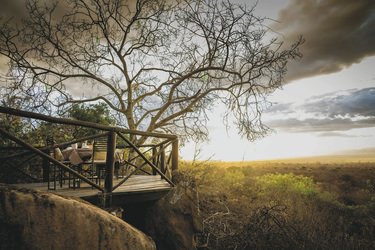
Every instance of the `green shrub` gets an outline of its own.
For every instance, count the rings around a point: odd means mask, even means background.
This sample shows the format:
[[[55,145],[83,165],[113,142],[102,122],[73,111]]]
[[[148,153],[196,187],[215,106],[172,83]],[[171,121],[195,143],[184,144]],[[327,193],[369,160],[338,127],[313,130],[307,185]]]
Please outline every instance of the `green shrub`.
[[[255,189],[256,193],[259,197],[270,196],[284,198],[288,196],[296,198],[298,197],[305,198],[312,200],[320,197],[320,193],[319,190],[314,183],[312,178],[300,175],[295,175],[292,173],[287,174],[266,174],[262,176],[256,177],[256,185]]]
[[[237,169],[228,169],[226,172],[223,180],[226,186],[228,187],[229,191],[239,194],[242,194],[244,190],[244,184],[245,176],[243,172],[242,172],[240,168],[235,168]]]

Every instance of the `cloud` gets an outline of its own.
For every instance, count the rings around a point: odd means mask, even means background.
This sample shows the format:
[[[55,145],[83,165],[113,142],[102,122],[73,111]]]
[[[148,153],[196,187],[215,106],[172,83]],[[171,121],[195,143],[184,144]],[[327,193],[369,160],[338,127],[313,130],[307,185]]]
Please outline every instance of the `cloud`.
[[[13,18],[13,21],[16,22],[20,21],[21,19],[29,16],[29,14],[26,5],[27,1],[25,0],[1,0],[1,4],[0,15],[2,17],[6,20]],[[60,18],[65,14],[67,13],[67,7],[66,9],[67,3],[64,1],[59,1],[61,2],[56,1],[44,0],[40,0],[38,1],[37,1],[39,6],[41,6],[45,5],[49,7],[51,7],[54,2],[58,3],[56,8],[54,12],[54,18]]]
[[[342,133],[336,132],[323,132],[325,133],[321,133],[316,136],[321,137],[334,137],[351,138],[355,138],[362,137],[360,138],[367,137],[372,137],[368,135],[363,135],[359,136],[355,135],[350,135]]]
[[[322,119],[316,118],[298,119],[300,118],[291,118],[289,119],[282,119],[274,120],[267,122],[268,126],[274,129],[281,130],[293,133],[312,132],[335,131],[347,131],[352,129],[374,127],[375,125],[375,118],[356,121],[352,120],[348,118],[337,118],[333,119],[327,118]]]
[[[22,27],[22,19],[27,18],[29,14],[27,7],[27,0],[1,0],[0,17],[0,29],[2,28],[1,25],[6,21],[10,20],[10,24],[16,26]],[[67,13],[66,2],[61,0],[57,5],[56,10],[55,8],[54,15],[52,21],[56,20],[60,18]],[[0,73],[5,74],[9,69],[8,65],[9,60],[6,56],[0,55]],[[44,0],[40,0],[38,3],[39,6],[47,5],[45,6],[51,7],[54,1]],[[22,48],[22,43],[16,39],[13,42],[20,48]]]
[[[342,94],[337,94],[331,93],[330,95],[326,95],[318,97],[314,97],[315,101],[306,103],[303,107],[307,112],[312,113],[319,114],[330,117],[336,117],[340,116],[345,117],[355,117],[359,116],[368,117],[375,117],[375,88],[367,88],[362,90],[354,91],[346,95]]]
[[[282,130],[290,132],[320,132],[345,131],[357,128],[362,128],[375,127],[375,88],[367,88],[359,90],[351,90],[334,92],[319,96],[315,96],[307,100],[301,104],[295,104],[289,103],[276,105],[266,112],[271,118],[281,114],[282,118],[266,121],[267,125],[276,130]]]
[[[2,0],[2,7],[0,10],[0,14],[3,18],[8,19],[12,17],[19,19],[26,15],[25,0]]]
[[[279,12],[278,21],[281,21],[271,27],[282,34],[283,34],[287,42],[294,42],[299,35],[303,35],[306,40],[305,44],[300,48],[304,58],[299,62],[293,62],[288,65],[288,70],[287,81],[324,74],[334,73],[361,61],[366,58],[375,55],[375,1],[371,0],[363,0],[359,1],[347,0],[290,0],[287,6]]]
[[[294,113],[293,109],[290,107],[293,107],[293,103],[273,103],[273,104],[267,111],[267,113],[276,113],[289,114]]]

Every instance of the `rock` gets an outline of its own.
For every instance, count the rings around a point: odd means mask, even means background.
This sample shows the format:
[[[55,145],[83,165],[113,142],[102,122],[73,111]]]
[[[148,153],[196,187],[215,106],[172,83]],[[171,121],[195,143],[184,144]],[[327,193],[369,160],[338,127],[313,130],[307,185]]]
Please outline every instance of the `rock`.
[[[10,186],[4,184],[0,184],[0,249],[156,249],[155,244],[150,237],[118,218],[80,199],[76,198],[55,195],[51,193],[27,189],[23,189]]]
[[[178,186],[174,188],[165,196],[150,207],[146,214],[146,219],[145,232],[153,238],[156,243],[158,249],[196,249],[195,234],[202,231],[203,225],[200,215],[199,210],[197,189],[194,178],[183,173],[175,169],[172,174],[173,178],[173,182]]]

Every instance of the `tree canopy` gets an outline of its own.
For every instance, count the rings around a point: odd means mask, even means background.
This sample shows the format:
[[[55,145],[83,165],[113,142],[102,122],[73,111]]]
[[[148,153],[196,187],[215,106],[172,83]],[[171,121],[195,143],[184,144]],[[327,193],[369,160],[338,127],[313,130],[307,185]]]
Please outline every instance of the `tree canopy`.
[[[16,136],[30,142],[33,146],[45,146],[47,138],[52,137],[54,138],[55,142],[60,143],[100,133],[98,129],[60,124],[44,121],[32,122],[13,115],[1,114],[0,127],[6,130]],[[63,118],[67,118],[84,121],[92,122],[103,125],[115,125],[115,120],[111,118],[108,107],[103,102],[98,104],[73,104],[66,112],[63,116]],[[0,146],[7,146],[10,142],[8,140],[4,140],[0,137]],[[1,104],[5,105],[7,104],[3,103]]]
[[[288,61],[301,58],[298,48],[304,42],[300,36],[288,49],[276,33],[272,39],[272,31],[264,24],[265,18],[257,17],[254,13],[255,6],[238,5],[229,1],[201,0],[76,0],[42,3],[35,0],[26,0],[27,15],[19,22],[14,18],[0,20],[0,54],[8,60],[9,70],[2,78],[1,97],[8,99],[15,96],[23,99],[23,108],[30,109],[52,108],[60,112],[75,104],[103,102],[110,108],[113,116],[126,128],[155,132],[175,133],[183,138],[196,139],[206,139],[208,132],[206,124],[209,118],[207,112],[220,102],[225,106],[223,117],[233,116],[240,134],[250,140],[254,140],[264,135],[268,129],[262,122],[261,115],[266,103],[265,97],[283,84]]]

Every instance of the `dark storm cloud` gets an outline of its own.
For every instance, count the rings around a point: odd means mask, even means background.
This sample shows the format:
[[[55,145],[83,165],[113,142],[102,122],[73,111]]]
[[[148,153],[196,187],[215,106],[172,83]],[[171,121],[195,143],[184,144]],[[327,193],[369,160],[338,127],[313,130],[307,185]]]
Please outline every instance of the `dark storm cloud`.
[[[366,88],[359,90],[350,90],[344,93],[343,91],[331,93],[319,96],[315,96],[305,101],[302,105],[286,104],[282,104],[276,105],[267,112],[271,114],[283,114],[286,118],[276,120],[272,120],[266,123],[272,128],[293,132],[343,131],[358,128],[375,127],[375,88]],[[295,113],[304,114],[307,118],[298,118],[286,115],[289,110],[294,110]]]
[[[0,16],[6,19],[14,18],[12,19],[15,21],[19,21],[23,18],[28,16],[28,10],[27,12],[26,4],[27,0],[1,0]],[[65,6],[66,2],[64,1],[60,1],[55,11],[55,17],[60,17],[67,12]],[[49,6],[51,6],[54,1],[46,0],[41,0],[37,1],[39,5],[43,5],[45,4]],[[28,1],[31,2],[33,1]]]
[[[1,0],[0,5],[0,21],[4,22],[10,20],[10,24],[21,26],[21,20],[29,16],[26,5],[27,0]],[[60,1],[57,6],[54,12],[54,18],[57,19],[61,18],[67,11],[65,4],[68,2],[64,1]],[[7,63],[9,62],[9,59],[4,56],[0,56],[0,73],[5,73],[8,69]],[[39,5],[46,5],[50,7],[54,1],[46,0],[37,1]],[[16,42],[19,47],[21,45]]]
[[[26,13],[25,6],[24,8],[25,2],[26,1],[18,0],[3,0],[1,1],[0,16],[7,19],[13,17],[19,18],[20,17],[24,16]]]
[[[0,9],[0,21],[9,20],[7,19],[13,18],[13,21],[16,22],[20,21],[20,19],[26,15],[25,1],[23,0],[1,0]],[[6,72],[8,68],[6,64],[9,60],[3,56],[0,55],[0,73],[2,73]]]
[[[281,23],[275,24],[272,28],[284,35],[288,42],[293,42],[300,34],[307,40],[301,49],[303,56],[302,61],[289,64],[287,80],[289,81],[302,78],[341,71],[343,69],[361,61],[366,58],[375,55],[375,0],[306,0],[302,1],[298,0],[290,0],[287,6],[279,12],[278,20]]]

